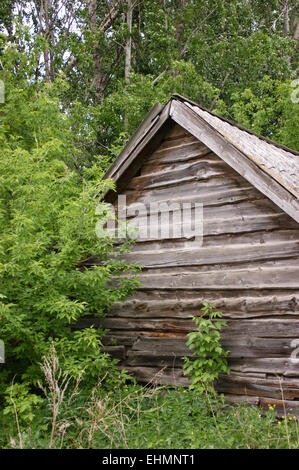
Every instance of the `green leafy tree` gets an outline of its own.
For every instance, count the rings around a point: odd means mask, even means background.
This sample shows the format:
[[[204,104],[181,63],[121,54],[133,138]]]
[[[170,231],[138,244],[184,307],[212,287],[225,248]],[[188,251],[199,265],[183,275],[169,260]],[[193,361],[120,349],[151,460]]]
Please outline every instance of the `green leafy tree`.
[[[251,87],[239,92],[235,92],[232,96],[232,105],[230,109],[230,114],[234,120],[260,134],[285,145],[291,148],[299,150],[299,138],[297,130],[299,125],[299,104],[296,99],[291,100],[294,89],[291,85],[292,81],[282,82],[276,79],[274,80],[268,76],[264,76],[263,79],[257,82]]]
[[[111,182],[102,180],[103,170],[99,164],[88,167],[75,164],[81,150],[74,145],[75,139],[69,117],[61,112],[59,101],[55,95],[56,89],[64,86],[62,81],[52,84],[39,85],[38,89],[25,79],[11,82],[6,73],[6,101],[1,105],[0,198],[0,336],[6,346],[6,363],[1,366],[1,386],[3,390],[12,378],[25,384],[35,384],[40,374],[39,364],[48,351],[53,340],[65,372],[75,377],[84,370],[84,379],[94,381],[108,370],[115,371],[115,365],[108,355],[101,352],[102,332],[92,326],[83,330],[75,329],[77,322],[84,317],[101,317],[113,302],[123,300],[136,288],[137,280],[129,275],[137,271],[114,256],[113,238],[98,238],[95,232],[96,222],[105,223],[106,211],[95,210],[100,204],[99,199],[107,189],[113,186]],[[81,263],[90,256],[95,256],[100,259],[100,264],[86,270]],[[4,63],[7,71],[15,58],[13,49]],[[17,59],[25,61],[25,56]]]

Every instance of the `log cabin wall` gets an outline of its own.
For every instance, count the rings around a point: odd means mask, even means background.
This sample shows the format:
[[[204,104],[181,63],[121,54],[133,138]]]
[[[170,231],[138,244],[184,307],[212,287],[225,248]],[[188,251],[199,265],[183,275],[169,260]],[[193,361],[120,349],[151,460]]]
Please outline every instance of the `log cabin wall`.
[[[194,324],[187,316],[199,314],[203,300],[211,303],[221,310],[229,326],[222,331],[222,344],[230,353],[229,360],[230,376],[222,377],[216,387],[232,401],[246,401],[264,406],[275,403],[282,410],[282,398],[291,409],[299,408],[299,362],[296,358],[296,348],[299,344],[299,231],[297,223],[194,137],[176,124],[168,133],[157,150],[146,159],[137,175],[131,180],[123,192],[127,197],[127,204],[158,202],[200,202],[204,204],[203,214],[204,232],[203,244],[200,248],[194,240],[188,238],[138,241],[126,260],[142,264],[144,268],[140,276],[142,286],[135,295],[124,303],[116,303],[102,325],[110,330],[105,344],[118,344],[109,349],[121,358],[121,364],[141,381],[180,385],[187,385],[188,381],[182,372],[182,356],[191,354],[185,345],[187,333],[194,329]]]

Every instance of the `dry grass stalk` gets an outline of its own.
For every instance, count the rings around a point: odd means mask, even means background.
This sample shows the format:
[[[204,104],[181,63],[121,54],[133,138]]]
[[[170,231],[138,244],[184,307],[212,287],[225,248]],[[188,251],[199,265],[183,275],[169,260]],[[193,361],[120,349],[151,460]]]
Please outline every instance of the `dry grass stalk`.
[[[55,440],[55,435],[61,436],[61,446],[67,428],[70,426],[70,423],[63,421],[59,423],[58,419],[61,407],[63,402],[71,380],[68,374],[64,374],[59,364],[59,360],[54,346],[52,343],[49,357],[44,357],[43,362],[40,366],[45,378],[46,386],[43,386],[39,381],[38,384],[48,401],[48,403],[52,413],[51,432],[50,437],[49,448],[52,448]],[[71,393],[68,403],[69,404],[76,394],[82,376],[78,377],[73,393]]]
[[[10,399],[13,405],[17,430],[19,442],[17,447],[15,440],[11,437],[10,436],[10,441],[13,448],[18,448],[22,449],[23,447],[23,440],[21,431],[18,417],[18,413],[16,405],[12,395],[13,388],[11,388],[10,395]]]

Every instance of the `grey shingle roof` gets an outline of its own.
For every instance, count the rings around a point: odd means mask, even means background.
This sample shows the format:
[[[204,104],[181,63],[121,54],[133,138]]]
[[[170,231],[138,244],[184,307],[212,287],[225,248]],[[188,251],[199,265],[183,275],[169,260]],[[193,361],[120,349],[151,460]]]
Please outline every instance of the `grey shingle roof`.
[[[222,119],[217,117],[209,112],[202,109],[185,101],[184,103],[193,109],[199,115],[236,147],[240,150],[257,165],[279,183],[295,196],[299,199],[299,156],[291,152],[278,147],[274,144],[268,142],[248,132],[237,127]]]

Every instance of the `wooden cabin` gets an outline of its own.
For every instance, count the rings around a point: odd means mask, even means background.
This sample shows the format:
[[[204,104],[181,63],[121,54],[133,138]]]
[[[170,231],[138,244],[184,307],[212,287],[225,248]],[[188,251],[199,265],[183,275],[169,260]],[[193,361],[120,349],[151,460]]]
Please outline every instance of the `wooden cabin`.
[[[125,302],[114,305],[103,325],[110,329],[108,340],[117,345],[111,348],[121,359],[121,364],[141,381],[187,386],[188,382],[182,371],[182,356],[191,354],[185,344],[187,333],[194,329],[194,324],[188,316],[200,314],[203,301],[213,304],[222,312],[228,325],[222,332],[222,344],[230,352],[229,359],[230,375],[221,378],[216,387],[232,402],[245,401],[265,407],[274,403],[283,413],[284,407],[299,410],[299,326],[299,153],[269,140],[216,115],[179,95],[173,95],[165,106],[155,105],[105,176],[116,181],[117,192],[110,191],[106,196],[106,201],[116,205],[118,193],[126,196],[128,207],[155,202],[180,203],[192,202],[203,204],[203,235],[202,244],[190,236],[139,239],[125,259],[144,265],[139,277],[142,284],[137,293]]]

